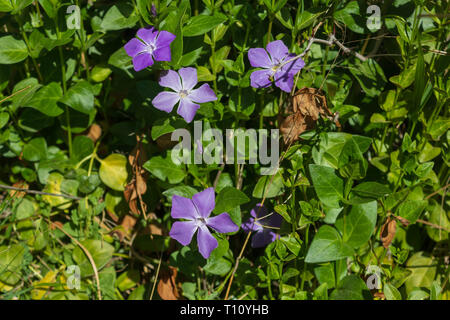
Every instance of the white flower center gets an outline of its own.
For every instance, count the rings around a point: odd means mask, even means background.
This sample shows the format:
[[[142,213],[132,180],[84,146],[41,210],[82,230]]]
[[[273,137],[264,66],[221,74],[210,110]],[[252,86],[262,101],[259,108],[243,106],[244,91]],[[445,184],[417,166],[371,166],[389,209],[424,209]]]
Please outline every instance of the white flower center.
[[[188,96],[189,92],[186,90],[182,90],[179,92],[179,96],[182,98],[186,98],[184,97]]]
[[[146,51],[150,54],[152,54],[155,49],[155,46],[152,44],[147,44],[146,49]]]
[[[197,226],[199,227],[206,226],[207,220],[206,222],[206,218],[200,217],[201,218],[196,218],[196,220],[195,221]]]

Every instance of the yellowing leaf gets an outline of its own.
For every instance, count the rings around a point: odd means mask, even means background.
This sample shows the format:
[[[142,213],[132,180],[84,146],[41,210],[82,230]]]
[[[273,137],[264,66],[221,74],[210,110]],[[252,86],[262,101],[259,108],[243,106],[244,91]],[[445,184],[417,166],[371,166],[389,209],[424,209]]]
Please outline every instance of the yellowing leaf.
[[[105,158],[106,159],[101,160],[101,164],[100,168],[99,175],[103,183],[112,189],[118,191],[123,191],[127,182],[128,174],[126,167],[127,161],[126,157],[120,154],[112,154]]]

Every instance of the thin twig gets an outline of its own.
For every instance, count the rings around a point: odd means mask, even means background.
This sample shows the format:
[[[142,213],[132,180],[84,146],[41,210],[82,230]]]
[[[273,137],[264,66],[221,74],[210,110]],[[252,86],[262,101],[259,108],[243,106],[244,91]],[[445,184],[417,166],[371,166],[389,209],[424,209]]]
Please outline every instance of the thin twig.
[[[16,95],[23,91],[24,91],[30,88],[33,85],[29,85],[25,87],[26,88],[21,89],[14,93],[9,96],[5,97],[4,99],[0,100],[0,105],[3,102]]]
[[[10,186],[0,184],[0,189],[6,189],[10,190],[21,191],[27,193],[43,195],[55,196],[60,197],[67,198],[75,200],[82,200],[83,198],[78,197],[66,194],[62,194],[50,193],[41,191],[25,189],[26,188],[21,188]]]
[[[48,219],[47,218],[48,223],[57,228],[61,231],[73,241],[83,250],[87,257],[90,262],[94,272],[94,276],[96,281],[97,287],[97,295],[99,300],[102,300],[98,271],[92,256],[88,250],[77,240],[74,238],[61,227],[57,224],[52,222]]]

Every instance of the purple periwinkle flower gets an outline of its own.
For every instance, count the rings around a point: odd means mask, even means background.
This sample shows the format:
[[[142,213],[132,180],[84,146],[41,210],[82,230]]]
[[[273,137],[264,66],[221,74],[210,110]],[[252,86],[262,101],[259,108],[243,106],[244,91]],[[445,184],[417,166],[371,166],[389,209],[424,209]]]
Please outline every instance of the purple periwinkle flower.
[[[258,70],[253,72],[250,77],[252,87],[257,88],[262,88],[269,87],[274,80],[276,86],[286,92],[291,92],[293,85],[294,75],[304,67],[305,63],[301,58],[293,59],[297,55],[293,54],[289,54],[288,49],[280,39],[267,44],[266,49],[260,48],[253,48],[248,51],[248,56],[251,66],[263,68],[262,70]],[[292,59],[292,61],[287,62]]]
[[[250,213],[252,217],[246,222],[242,224],[242,229],[247,232],[251,231],[256,232],[252,237],[251,244],[252,247],[255,248],[263,247],[275,241],[279,236],[275,231],[276,230],[268,227],[281,228],[282,218],[278,213],[274,212],[270,215],[266,207],[258,203],[251,211]]]
[[[175,39],[175,35],[167,31],[159,31],[152,27],[145,27],[147,28],[142,28],[137,31],[137,38],[133,38],[129,42],[125,44],[124,48],[127,54],[132,57],[133,65],[135,71],[139,71],[153,65],[154,61],[170,61],[171,59],[170,43]]]
[[[215,197],[214,188],[208,188],[203,191],[196,194],[191,199],[175,195],[172,198],[172,204],[171,217],[177,219],[185,219],[188,221],[178,221],[174,223],[169,233],[170,237],[176,240],[185,246],[189,245],[195,232],[198,230],[197,237],[197,243],[201,254],[205,259],[209,258],[212,251],[218,246],[218,242],[208,229],[208,227],[213,229],[220,233],[236,232],[240,228],[231,219],[228,213],[222,213],[213,217],[209,217],[215,206]]]
[[[218,100],[214,92],[208,84],[202,84],[198,89],[193,89],[198,81],[196,68],[187,67],[189,68],[182,68],[177,72],[170,70],[164,71],[159,80],[161,86],[170,88],[176,92],[167,91],[161,92],[152,100],[153,107],[166,112],[170,113],[176,103],[180,102],[177,111],[177,113],[183,117],[186,122],[191,122],[200,106],[198,103],[203,103]]]

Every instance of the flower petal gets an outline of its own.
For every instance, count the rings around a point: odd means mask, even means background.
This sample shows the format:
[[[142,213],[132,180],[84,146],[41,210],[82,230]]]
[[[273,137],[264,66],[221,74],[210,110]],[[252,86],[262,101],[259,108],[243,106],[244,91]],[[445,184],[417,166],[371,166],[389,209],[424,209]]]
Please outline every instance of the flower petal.
[[[154,62],[152,58],[151,54],[147,53],[140,53],[132,59],[135,72],[136,71],[140,71],[152,65],[153,65]]]
[[[175,104],[179,101],[180,97],[177,93],[173,92],[163,91],[158,94],[152,101],[153,106],[158,109],[169,113],[171,112]]]
[[[161,72],[161,75],[159,80],[159,84],[162,86],[170,88],[177,92],[181,91],[182,89],[181,81],[180,77],[178,73],[172,70],[166,70]]]
[[[194,220],[200,217],[200,216],[194,204],[191,199],[176,195],[173,195],[172,200],[172,205],[171,214],[172,218],[179,219],[183,219]]]
[[[252,67],[258,67],[269,68],[273,66],[272,60],[270,58],[266,50],[262,48],[250,48],[248,52],[248,58]]]
[[[194,103],[190,100],[186,98],[180,100],[180,103],[177,112],[180,116],[182,116],[184,120],[188,123],[190,123],[193,119],[194,118],[196,113],[200,106],[199,105]]]
[[[197,226],[195,222],[191,221],[178,221],[173,224],[171,229],[169,233],[170,237],[176,240],[185,246],[189,244],[190,244],[191,241],[194,234],[198,227]]]
[[[294,78],[293,74],[288,73],[284,73],[283,70],[278,70],[280,71],[277,71],[274,77],[275,83],[275,85],[284,91],[289,93],[292,90]]]
[[[251,85],[252,87],[257,88],[262,88],[269,87],[271,84],[270,76],[272,75],[272,71],[268,69],[262,69],[264,70],[259,70],[255,71],[250,75]]]
[[[197,75],[197,71],[196,69],[191,67],[186,67],[188,68],[181,68],[178,72],[181,77],[182,81],[182,86],[184,90],[190,90],[197,84],[198,80]]]
[[[192,197],[192,200],[195,206],[196,206],[201,217],[205,218],[209,217],[211,213],[215,206],[215,195],[214,188],[210,187],[196,194]]]
[[[223,213],[221,214],[207,219],[207,225],[215,230],[220,233],[225,233],[234,232],[239,230],[239,226],[238,226],[233,222],[228,214],[229,213]]]
[[[145,51],[146,49],[146,47],[144,43],[136,38],[133,38],[125,44],[124,48],[128,56],[133,57],[137,56],[140,53]]]
[[[294,75],[304,67],[305,63],[301,58],[299,58],[297,59],[292,61],[283,66],[281,71],[285,73],[289,73],[293,75]],[[293,54],[288,54],[290,55],[286,56],[285,61],[287,61],[295,57],[297,55]]]
[[[148,44],[153,44],[155,41],[158,31],[153,27],[149,26],[149,27],[139,29],[137,32],[137,36]]]
[[[188,96],[188,98],[195,102],[200,103],[204,103],[217,100],[217,98],[214,92],[210,87],[209,84],[203,84],[203,85],[196,89],[192,90]]]
[[[199,251],[204,258],[208,259],[211,253],[214,249],[218,247],[218,242],[210,232],[206,226],[203,226],[198,228],[197,241],[199,249]]]
[[[257,223],[256,223],[254,218],[249,218],[246,222],[241,225],[241,228],[245,231],[247,232],[252,231],[258,231],[263,229],[261,225]]]
[[[263,247],[273,242],[277,239],[278,235],[274,232],[268,229],[264,229],[255,233],[252,238],[251,245],[254,248],[258,248]]]
[[[265,206],[258,203],[250,212],[251,216],[255,218],[259,218],[264,217],[268,215],[268,211],[266,207]]]
[[[169,46],[164,46],[166,47],[160,47],[153,52],[154,59],[157,61],[171,61],[171,51]]]
[[[280,40],[276,40],[267,44],[266,48],[269,53],[274,64],[278,64],[279,63],[287,56],[289,52],[288,49],[284,43]]]
[[[161,31],[160,31],[156,39],[156,46],[159,47],[169,46],[170,44],[176,37],[175,35],[167,31],[163,31],[165,30]]]

